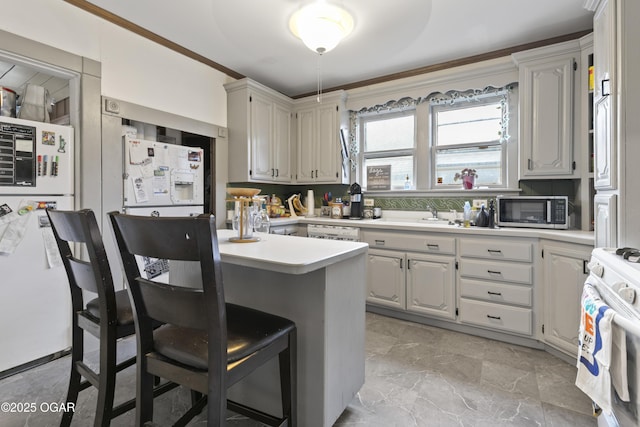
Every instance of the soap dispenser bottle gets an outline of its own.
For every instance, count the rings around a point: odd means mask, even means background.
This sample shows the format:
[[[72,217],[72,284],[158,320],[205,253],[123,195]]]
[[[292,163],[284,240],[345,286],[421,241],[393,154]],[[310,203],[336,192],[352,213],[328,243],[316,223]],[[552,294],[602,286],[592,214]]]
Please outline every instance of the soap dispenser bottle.
[[[464,213],[463,222],[464,227],[470,227],[471,215],[471,207],[469,201],[465,201],[464,207],[463,209]]]

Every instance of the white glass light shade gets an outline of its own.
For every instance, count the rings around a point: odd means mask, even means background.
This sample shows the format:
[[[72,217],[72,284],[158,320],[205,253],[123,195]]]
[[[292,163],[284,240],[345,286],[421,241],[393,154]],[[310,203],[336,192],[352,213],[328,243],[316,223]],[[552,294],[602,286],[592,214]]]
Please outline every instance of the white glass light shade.
[[[354,26],[353,18],[348,12],[334,5],[329,4],[323,1],[318,1],[304,7],[292,15],[289,23],[291,32],[301,39],[307,47],[317,53],[322,54],[331,50],[336,47],[343,38],[350,34]]]

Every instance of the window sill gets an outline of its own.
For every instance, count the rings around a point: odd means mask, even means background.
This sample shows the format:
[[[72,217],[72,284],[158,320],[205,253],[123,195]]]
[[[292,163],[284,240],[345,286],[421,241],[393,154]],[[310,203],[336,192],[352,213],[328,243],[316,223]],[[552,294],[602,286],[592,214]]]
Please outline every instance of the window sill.
[[[367,191],[363,189],[363,194],[375,196],[376,195],[382,197],[398,197],[402,196],[419,197],[431,197],[435,196],[440,197],[462,197],[466,195],[473,194],[475,198],[480,195],[489,195],[493,196],[498,195],[518,195],[522,190],[518,188],[480,188],[467,190],[465,189],[451,189],[407,190]]]

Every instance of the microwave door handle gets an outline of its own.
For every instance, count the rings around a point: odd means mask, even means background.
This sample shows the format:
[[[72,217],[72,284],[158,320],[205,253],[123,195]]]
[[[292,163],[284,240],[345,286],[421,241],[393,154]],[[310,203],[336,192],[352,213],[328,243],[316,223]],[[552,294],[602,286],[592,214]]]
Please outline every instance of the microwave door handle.
[[[550,224],[551,222],[551,200],[549,200],[545,203],[547,204],[546,215],[547,218],[546,219],[547,224]]]

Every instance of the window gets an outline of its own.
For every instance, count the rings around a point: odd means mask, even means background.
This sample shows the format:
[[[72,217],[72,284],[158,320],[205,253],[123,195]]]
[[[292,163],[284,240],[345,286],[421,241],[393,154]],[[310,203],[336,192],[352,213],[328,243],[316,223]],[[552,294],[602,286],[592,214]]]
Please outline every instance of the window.
[[[411,188],[414,181],[415,124],[415,109],[405,111],[367,115],[360,117],[360,139],[362,143],[362,187],[367,189],[367,171],[369,167],[378,167],[389,170],[390,184],[390,190],[404,189],[408,177]]]
[[[507,151],[505,142],[508,138],[508,101],[507,90],[499,90],[479,95],[473,93],[461,96],[432,99],[430,108],[431,124],[431,151],[433,188],[447,188],[447,186],[461,187],[461,181],[454,178],[465,168],[475,169],[477,174],[475,185],[486,187],[507,187],[507,169],[506,165]]]

